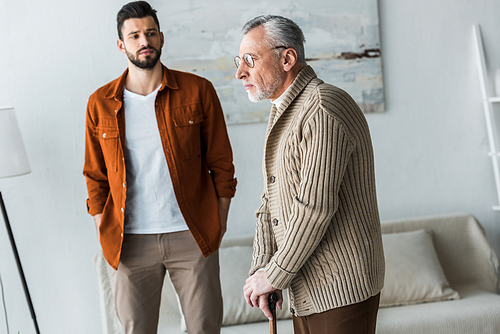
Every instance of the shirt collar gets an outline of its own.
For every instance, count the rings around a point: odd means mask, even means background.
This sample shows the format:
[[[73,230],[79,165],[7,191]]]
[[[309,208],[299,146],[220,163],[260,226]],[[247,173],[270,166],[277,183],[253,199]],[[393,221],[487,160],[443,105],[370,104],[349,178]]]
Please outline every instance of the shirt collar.
[[[113,85],[109,87],[107,92],[105,95],[106,98],[113,98],[118,101],[121,101],[126,77],[128,73],[128,68],[122,75],[121,77],[114,81]],[[163,74],[161,90],[167,87],[171,89],[178,89],[178,85],[174,73],[167,68],[167,67],[162,64]]]
[[[283,101],[284,98],[290,87],[290,85],[278,98],[270,102],[274,105],[275,105],[276,109],[279,109],[280,106]]]

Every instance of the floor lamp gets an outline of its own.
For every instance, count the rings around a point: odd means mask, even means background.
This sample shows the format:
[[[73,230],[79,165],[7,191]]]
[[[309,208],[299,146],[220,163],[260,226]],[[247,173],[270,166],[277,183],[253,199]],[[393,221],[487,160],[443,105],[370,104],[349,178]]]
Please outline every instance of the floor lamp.
[[[17,122],[14,109],[10,108],[0,108],[0,178],[12,177],[30,173],[30,168],[19,128]],[[25,277],[13,235],[8,218],[3,198],[0,191],[0,205],[11,245],[14,253],[15,259],[21,279],[26,299],[28,304],[37,334],[40,333],[37,322],[36,317]]]

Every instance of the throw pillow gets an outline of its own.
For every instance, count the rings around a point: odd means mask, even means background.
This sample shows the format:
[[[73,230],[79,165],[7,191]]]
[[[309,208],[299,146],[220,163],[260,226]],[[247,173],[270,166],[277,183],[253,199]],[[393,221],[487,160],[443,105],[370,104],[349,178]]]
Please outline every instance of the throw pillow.
[[[381,292],[380,306],[384,307],[415,304],[419,303],[445,300],[460,299],[458,293],[450,287],[438,259],[432,240],[432,232],[427,230],[418,230],[409,232],[385,234],[382,235],[384,249],[386,266],[384,287]]]
[[[224,307],[223,326],[262,321],[269,321],[258,307],[250,307],[246,302],[243,295],[243,287],[248,276],[248,272],[251,264],[253,248],[250,246],[234,246],[219,249],[220,261],[220,272],[222,292]],[[286,291],[283,291],[284,300],[282,310],[277,310],[277,319],[291,318],[289,311],[288,295]]]

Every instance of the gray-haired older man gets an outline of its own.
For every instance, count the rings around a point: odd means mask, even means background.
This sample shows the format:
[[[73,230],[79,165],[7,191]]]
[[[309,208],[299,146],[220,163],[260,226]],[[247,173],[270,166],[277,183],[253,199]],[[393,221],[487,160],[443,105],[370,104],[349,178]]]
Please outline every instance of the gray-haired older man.
[[[253,258],[249,276],[243,289],[248,305],[260,307],[266,316],[272,317],[267,305],[267,297],[270,292],[289,288],[295,333],[375,333],[380,294],[384,279],[384,259],[379,216],[376,199],[373,151],[368,126],[363,114],[352,98],[344,91],[317,78],[314,70],[305,63],[304,36],[300,28],[291,20],[278,16],[259,16],[244,25],[239,57],[235,57],[236,77],[242,80],[251,101],[255,102],[270,98],[272,105],[265,141],[263,168],[265,182],[261,205],[256,212],[257,219]],[[278,309],[283,304],[280,298]]]

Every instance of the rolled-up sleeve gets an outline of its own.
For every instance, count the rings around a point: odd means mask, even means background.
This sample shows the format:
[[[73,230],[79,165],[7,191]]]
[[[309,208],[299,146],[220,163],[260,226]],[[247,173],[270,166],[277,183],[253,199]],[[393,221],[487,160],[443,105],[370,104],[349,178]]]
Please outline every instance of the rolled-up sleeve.
[[[110,190],[104,158],[99,141],[96,135],[96,128],[94,120],[92,116],[94,107],[93,98],[90,97],[87,107],[86,122],[85,145],[85,159],[83,173],[86,178],[88,194],[87,205],[88,213],[93,216],[94,215],[102,212]]]

